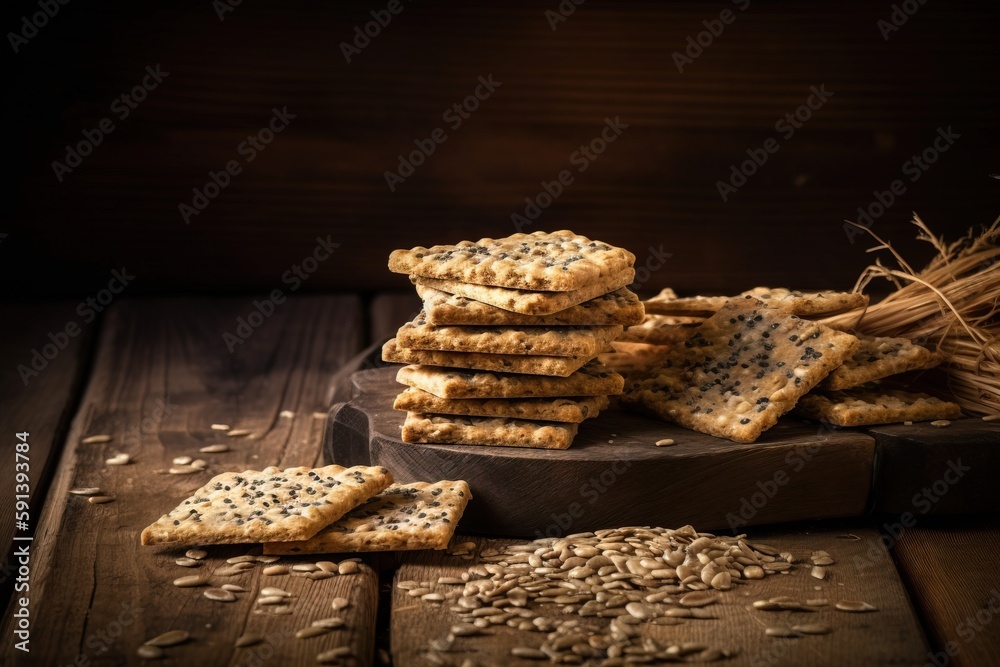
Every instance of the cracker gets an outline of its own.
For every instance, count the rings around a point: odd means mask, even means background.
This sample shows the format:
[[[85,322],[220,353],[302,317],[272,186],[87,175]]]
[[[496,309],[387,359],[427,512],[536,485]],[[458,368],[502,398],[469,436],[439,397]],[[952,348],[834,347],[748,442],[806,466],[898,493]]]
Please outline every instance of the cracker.
[[[409,412],[402,427],[402,441],[409,443],[440,444],[458,444],[546,449],[567,449],[578,431],[578,423],[541,422],[504,418],[478,417],[426,414]]]
[[[589,361],[590,357],[566,357],[527,355],[488,354],[461,352],[447,352],[427,350],[413,350],[399,346],[397,339],[391,339],[382,347],[382,359],[389,362],[469,369],[511,373],[566,377],[576,371]]]
[[[521,374],[497,374],[489,372],[439,368],[415,365],[406,366],[400,369],[397,375],[397,382],[421,389],[441,398],[510,398],[592,396],[620,394],[625,380],[620,375],[607,369],[595,361],[591,361],[579,370],[566,377],[552,377]]]
[[[804,317],[827,315],[868,305],[868,296],[860,293],[849,293],[830,290],[815,292],[794,291],[783,288],[756,287],[745,291],[735,297],[715,296],[710,297],[700,296],[681,298],[672,297],[672,291],[665,290],[658,296],[644,302],[647,313],[672,315],[685,315],[706,316],[718,311],[730,298],[750,297],[760,299],[769,307],[782,309],[788,313]]]
[[[636,294],[625,288],[615,290],[549,315],[529,315],[517,313],[461,296],[418,284],[415,288],[423,300],[427,323],[435,325],[469,325],[534,326],[597,325],[616,325],[629,326],[642,322],[644,310]]]
[[[427,324],[425,315],[422,311],[411,321],[404,324],[397,332],[398,346],[414,349],[494,354],[558,356],[580,356],[590,359],[606,349],[612,340],[622,333],[623,327],[619,325],[584,327],[504,327],[438,326]]]
[[[657,345],[674,345],[684,342],[696,329],[702,320],[696,318],[663,316],[664,315],[646,315],[642,323],[627,328],[615,339],[619,341]]]
[[[395,484],[322,530],[310,539],[303,541],[264,544],[264,553],[276,555],[318,553],[342,553],[431,549],[446,549],[468,502],[472,497],[468,484],[464,481],[441,481],[433,483],[418,482],[407,484]]]
[[[410,386],[396,397],[393,409],[412,412],[472,416],[503,417],[521,419],[576,423],[595,417],[608,406],[608,396],[580,397],[569,398],[561,397],[517,399],[444,399]]]
[[[626,250],[584,237],[567,230],[554,232],[518,233],[502,239],[483,238],[476,242],[464,241],[454,245],[441,245],[392,251],[389,260],[390,271],[432,278],[517,289],[552,291],[575,291],[595,281],[621,272],[634,266],[635,256]]]
[[[798,399],[817,384],[856,350],[858,342],[855,337],[763,305],[761,301],[748,297],[730,301],[701,325],[685,343],[673,349],[662,366],[639,380],[622,399],[623,404],[636,406],[662,418],[699,431],[740,442],[752,442],[795,405]]]
[[[605,352],[598,356],[598,360],[608,368],[624,375],[650,370],[663,364],[670,353],[672,346],[654,345],[643,343],[633,343],[625,341],[614,341],[612,344],[614,352]]]
[[[634,281],[635,270],[630,268],[616,274],[598,279],[575,291],[559,292],[533,291],[472,284],[451,280],[444,280],[410,275],[410,279],[415,285],[431,287],[452,294],[458,295],[506,310],[527,315],[550,315],[627,286]]]
[[[178,543],[189,545],[248,543],[307,539],[369,498],[387,488],[394,480],[386,468],[359,466],[348,468],[332,465],[315,469],[300,467],[283,470],[276,467],[218,475],[171,511],[143,531],[140,538],[143,545]]]
[[[899,390],[888,390],[876,387],[850,389],[839,391],[814,393],[801,398],[795,412],[806,417],[841,426],[853,426],[911,421],[924,421],[942,419],[954,419],[962,417],[959,404],[944,401],[924,393],[916,393]]]
[[[838,390],[861,386],[868,382],[909,371],[931,368],[940,364],[944,357],[905,338],[878,337],[862,336],[857,351],[840,367],[834,370],[821,384],[822,389]]]

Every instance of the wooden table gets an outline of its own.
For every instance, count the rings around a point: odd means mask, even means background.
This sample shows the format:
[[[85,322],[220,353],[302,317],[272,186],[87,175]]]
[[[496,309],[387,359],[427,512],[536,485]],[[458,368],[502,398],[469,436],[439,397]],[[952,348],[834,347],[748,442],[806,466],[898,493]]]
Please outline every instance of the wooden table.
[[[252,307],[252,299],[149,299],[118,302],[97,322],[85,324],[26,385],[18,370],[58,332],[77,319],[73,304],[3,305],[0,427],[11,446],[2,452],[4,474],[14,475],[16,433],[28,432],[31,494],[28,522],[34,541],[9,539],[15,532],[13,495],[0,498],[3,545],[2,592],[14,596],[4,618],[0,665],[111,665],[144,663],[135,653],[143,642],[167,630],[186,629],[193,638],[164,652],[163,665],[307,665],[323,650],[347,645],[359,665],[392,662],[402,667],[435,663],[427,642],[447,633],[456,616],[445,607],[415,601],[392,583],[410,579],[431,582],[458,574],[475,562],[440,553],[364,556],[357,572],[324,579],[262,576],[262,565],[228,578],[217,572],[227,558],[248,552],[240,547],[212,549],[200,569],[185,570],[174,564],[179,549],[139,547],[138,531],[214,473],[266,467],[318,464],[328,409],[342,394],[352,359],[411,311],[413,299],[379,296],[368,306],[354,295],[292,297],[230,351],[223,337]],[[1000,559],[1000,522],[994,517],[931,517],[917,513],[913,523],[896,514],[871,515],[853,520],[750,528],[751,536],[801,556],[822,548],[838,560],[823,583],[806,574],[768,578],[748,597],[728,596],[716,620],[669,627],[674,636],[688,642],[722,637],[740,653],[720,665],[1000,665],[1000,588],[995,575]],[[806,641],[764,637],[760,613],[748,608],[751,598],[812,592],[832,599],[862,598],[880,607],[877,613],[855,615],[820,612],[836,632]],[[511,646],[537,646],[543,637],[503,626],[480,640],[462,639],[440,662],[457,665],[522,663],[508,655]],[[194,572],[212,573],[214,584],[235,583],[250,590],[228,604],[205,599],[201,589],[174,588],[173,578]],[[345,627],[313,639],[295,639],[295,631],[333,613],[331,601],[346,597]],[[259,614],[255,590],[278,585],[294,595],[290,614]],[[14,649],[19,599],[30,595],[30,654]],[[200,475],[158,475],[183,454],[207,459],[208,472]],[[13,591],[21,575],[13,550],[30,546],[30,592]],[[67,492],[78,486],[100,486],[116,500],[98,506]],[[228,437],[210,427],[215,422],[250,431],[246,437]],[[261,635],[261,644],[234,649],[234,641],[243,634]],[[132,463],[108,467],[104,460],[119,452],[131,454]],[[199,447],[226,443],[230,452],[199,455]],[[84,437],[110,434],[110,443],[82,444]],[[481,548],[511,543],[475,537]]]

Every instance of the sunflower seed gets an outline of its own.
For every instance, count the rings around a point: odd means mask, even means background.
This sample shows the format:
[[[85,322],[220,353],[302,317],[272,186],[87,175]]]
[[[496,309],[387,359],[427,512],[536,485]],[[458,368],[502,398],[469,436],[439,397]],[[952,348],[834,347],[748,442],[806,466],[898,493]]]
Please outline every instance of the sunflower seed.
[[[308,626],[310,627],[302,628],[295,633],[295,637],[298,639],[307,639],[317,637],[329,633],[330,629],[320,626]]]
[[[794,638],[800,637],[799,633],[796,632],[790,628],[783,626],[772,626],[765,629],[765,634],[771,637]]]
[[[334,629],[342,627],[345,625],[344,620],[338,617],[330,617],[328,618],[320,619],[312,622],[311,626],[322,627],[328,629]]]
[[[262,573],[266,576],[273,576],[286,575],[290,572],[287,567],[282,565],[272,565],[267,567],[263,568]]]
[[[318,654],[316,657],[316,661],[321,664],[338,663],[342,661],[342,659],[353,656],[353,649],[348,646],[343,646],[328,650]]]
[[[946,427],[950,425],[952,421],[946,420],[935,420],[931,422],[931,426],[940,427]]]
[[[260,595],[265,596],[270,596],[291,597],[290,593],[280,588],[274,587],[266,587],[260,590]]]
[[[285,596],[272,595],[274,596],[262,596],[257,599],[257,603],[264,606],[277,605],[284,603],[286,599]]]
[[[421,596],[421,600],[432,602],[443,602],[445,598],[442,594],[436,593],[429,593]]]
[[[267,564],[271,564],[276,562],[280,560],[280,556],[274,555],[254,555],[255,560],[260,563]]]
[[[321,571],[334,574],[338,573],[338,564],[334,562],[330,561],[320,561],[315,564]]]
[[[988,422],[999,421],[1000,421],[1000,414],[995,414],[991,415],[987,415],[982,417],[982,421]]]
[[[755,565],[744,567],[743,574],[744,579],[763,579],[765,576],[764,570],[760,567]]]
[[[179,558],[175,560],[175,564],[182,567],[192,568],[201,566],[200,561],[190,558]]]
[[[683,595],[678,601],[682,606],[689,607],[701,607],[715,603],[717,599],[713,594],[697,591]]]
[[[832,627],[822,623],[807,623],[803,624],[793,625],[791,629],[796,632],[803,634],[827,634],[832,631]]]
[[[843,600],[836,603],[835,608],[841,611],[858,613],[865,612],[876,611],[878,608],[863,601],[849,600]]]
[[[229,445],[223,444],[217,444],[203,447],[199,449],[199,453],[222,453],[230,451]]]
[[[674,440],[669,438],[659,440],[654,444],[658,447],[665,446],[670,446],[676,444]]]
[[[451,634],[457,637],[470,636],[481,634],[480,629],[474,626],[465,624],[458,625],[453,625],[450,630]]]
[[[510,652],[512,656],[522,658],[536,660],[544,660],[550,658],[547,654],[541,650],[536,648],[522,646],[522,647],[513,647]]]
[[[244,562],[245,563],[238,563],[234,565],[217,569],[214,574],[227,577],[236,576],[243,574],[253,568],[253,564]]]
[[[175,465],[189,465],[192,461],[192,456],[181,456],[173,458],[172,462]]]
[[[339,611],[347,608],[350,604],[349,600],[345,598],[341,597],[337,597],[332,600],[331,606],[335,611]]]
[[[307,573],[305,576],[311,580],[324,580],[338,576],[334,573],[331,573],[320,570],[315,572]]]
[[[103,504],[112,502],[116,499],[112,496],[100,495],[95,496],[90,496],[87,501],[92,504]]]
[[[226,591],[235,592],[248,592],[248,589],[238,585],[232,584],[224,584],[221,588]]]
[[[149,645],[142,645],[137,650],[137,656],[143,659],[161,659],[165,654],[163,650],[157,646]]]
[[[176,466],[169,468],[168,473],[174,475],[185,475],[197,473],[202,471],[201,469],[190,466]]]
[[[171,630],[143,643],[147,646],[164,647],[174,646],[186,642],[190,637],[190,633],[183,630]]]
[[[79,488],[70,489],[69,493],[74,495],[85,496],[92,496],[101,494],[102,490],[98,487],[83,487]]]
[[[805,605],[812,607],[826,606],[829,604],[827,599],[808,599],[805,601]]]
[[[208,578],[203,575],[190,575],[175,579],[173,582],[174,586],[183,588],[188,587],[196,587],[204,585],[208,582]]]
[[[257,635],[245,634],[236,639],[234,645],[236,648],[240,648],[253,646],[262,642],[263,641],[263,637]]]
[[[248,429],[233,429],[226,432],[227,437],[242,437],[251,435],[252,431]]]
[[[822,567],[818,565],[814,565],[811,569],[810,573],[812,577],[822,580],[826,578],[826,568]]]
[[[237,599],[234,593],[221,588],[209,588],[202,594],[207,598],[211,600],[223,602],[233,602]]]
[[[357,573],[359,571],[359,567],[357,563],[352,561],[344,561],[339,564],[338,571],[341,575]]]
[[[305,573],[318,571],[319,569],[315,564],[311,563],[297,563],[299,564],[294,564],[291,568],[292,571],[299,572],[305,572]]]
[[[101,444],[110,442],[112,439],[110,435],[102,434],[97,435],[93,435],[85,437],[80,440],[80,443],[84,445],[95,444]]]
[[[131,459],[130,455],[124,453],[120,453],[110,458],[106,459],[105,463],[108,465],[115,466],[125,465],[129,463]]]
[[[244,555],[230,558],[226,560],[226,563],[234,565],[240,563],[249,563],[256,562],[256,557],[251,555]]]
[[[192,559],[199,560],[203,559],[207,557],[207,551],[200,549],[189,549],[185,554],[185,556]]]
[[[196,459],[191,462],[191,467],[197,468],[203,470],[207,468],[209,464],[205,460],[201,459]]]
[[[230,430],[230,426],[226,424],[217,423],[213,423],[210,428],[213,430],[226,431]]]

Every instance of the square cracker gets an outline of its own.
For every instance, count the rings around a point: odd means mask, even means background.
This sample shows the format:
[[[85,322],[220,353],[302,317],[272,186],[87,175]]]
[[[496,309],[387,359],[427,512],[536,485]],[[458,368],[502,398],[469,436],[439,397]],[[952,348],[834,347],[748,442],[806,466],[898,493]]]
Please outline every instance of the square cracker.
[[[819,316],[867,306],[869,296],[858,293],[848,293],[829,290],[817,292],[805,292],[779,288],[757,287],[745,291],[735,297],[716,296],[708,297],[700,296],[677,298],[670,289],[643,303],[647,313],[670,315],[685,315],[706,316],[718,311],[728,300],[743,297],[758,298],[771,308],[778,308],[788,313],[804,317]]]
[[[908,371],[931,368],[940,364],[943,360],[943,356],[903,338],[861,336],[858,350],[838,368],[833,371],[821,384],[822,389],[839,390],[859,386],[872,381]]]
[[[303,541],[264,544],[264,554],[285,555],[320,553],[342,553],[428,549],[445,549],[450,541],[467,504],[472,496],[466,481],[442,481],[433,483],[419,482],[407,484],[395,484],[322,530],[310,539]]]
[[[391,339],[382,346],[382,359],[388,362],[481,370],[498,372],[567,377],[587,363],[591,357],[568,357],[450,352],[427,350],[412,350],[399,345],[397,339]]]
[[[635,273],[634,269],[629,268],[620,272],[594,281],[577,290],[560,292],[535,291],[473,284],[452,280],[444,280],[411,275],[409,280],[416,285],[434,288],[447,293],[461,296],[505,310],[528,315],[550,315],[625,287],[634,281]]]
[[[625,376],[647,371],[662,365],[670,354],[673,346],[655,345],[622,341],[614,341],[612,344],[614,352],[605,352],[598,356],[598,360],[608,368]]]
[[[534,327],[438,326],[427,324],[425,315],[422,311],[415,319],[404,324],[397,332],[398,345],[409,349],[490,354],[565,356],[592,358],[607,348],[611,341],[623,331],[622,325],[598,326]]]
[[[369,498],[387,488],[394,481],[387,468],[359,466],[348,468],[333,465],[315,469],[300,467],[283,470],[276,467],[218,475],[141,533],[142,545],[177,543],[189,545],[250,543],[307,539]]]
[[[592,396],[620,394],[625,381],[620,375],[607,369],[595,361],[591,361],[579,370],[566,377],[555,377],[473,371],[413,365],[402,367],[397,374],[397,382],[423,390],[441,398],[518,398],[541,397]]]
[[[674,345],[684,342],[696,329],[703,320],[687,317],[675,317],[659,315],[646,315],[642,323],[627,328],[614,340],[618,341],[656,345]]]
[[[615,290],[549,315],[530,315],[517,313],[455,294],[451,294],[418,283],[416,289],[424,304],[424,310],[428,323],[434,325],[469,325],[534,326],[599,325],[615,325],[630,326],[642,322],[644,309],[636,294],[625,288]]]
[[[410,412],[473,416],[501,417],[532,420],[578,423],[586,419],[595,417],[608,406],[608,396],[580,397],[565,397],[510,399],[445,399],[409,386],[405,391],[398,395],[393,405],[394,409]]]
[[[502,239],[483,238],[476,242],[464,241],[454,245],[439,245],[428,248],[418,246],[408,250],[395,250],[389,256],[390,271],[432,278],[517,289],[551,291],[574,291],[596,281],[633,267],[635,256],[626,250],[584,237],[567,230],[554,232],[518,233]]]
[[[567,449],[578,431],[578,423],[539,422],[505,418],[426,414],[409,412],[402,427],[402,441],[409,443],[442,444],[457,444],[545,449]]]
[[[923,421],[941,419],[954,419],[962,417],[959,404],[944,401],[924,393],[916,393],[899,390],[887,390],[876,386],[838,391],[817,393],[803,396],[796,408],[796,413],[806,417],[841,426],[852,426],[893,423],[907,421]]]
[[[662,366],[641,377],[622,399],[623,404],[640,407],[666,420],[706,433],[745,443],[752,442],[795,405],[798,399],[817,384],[857,349],[858,342],[855,337],[764,305],[761,301],[748,297],[730,301],[702,324],[690,338],[671,352]]]

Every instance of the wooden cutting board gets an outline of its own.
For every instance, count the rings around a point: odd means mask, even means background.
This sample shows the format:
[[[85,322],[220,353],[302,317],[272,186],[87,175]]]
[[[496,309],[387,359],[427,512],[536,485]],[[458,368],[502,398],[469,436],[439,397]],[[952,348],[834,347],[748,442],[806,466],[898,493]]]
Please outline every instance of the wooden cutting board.
[[[462,520],[462,531],[508,536],[541,537],[626,525],[676,526],[691,523],[701,530],[742,532],[744,526],[797,520],[860,515],[866,511],[873,472],[875,438],[857,431],[834,431],[788,417],[753,444],[737,444],[614,408],[583,424],[573,445],[567,451],[456,445],[417,445],[404,443],[398,438],[404,414],[390,407],[403,386],[395,382],[396,367],[360,371],[353,376],[355,398],[333,407],[324,451],[328,462],[344,465],[383,465],[401,482],[464,478],[470,484],[474,497]],[[675,446],[656,447],[654,443],[663,438],[675,439]]]

